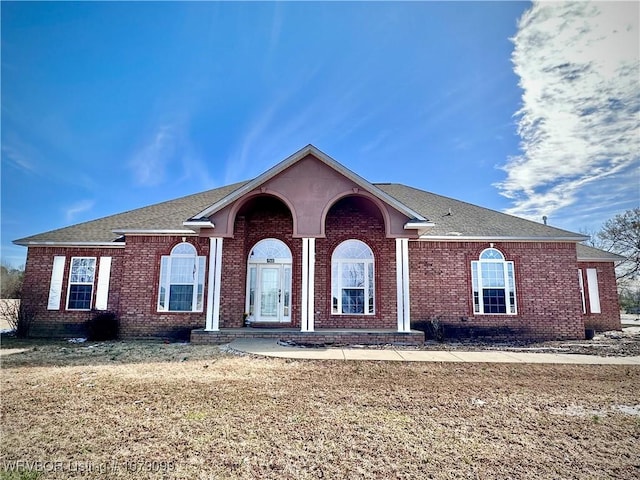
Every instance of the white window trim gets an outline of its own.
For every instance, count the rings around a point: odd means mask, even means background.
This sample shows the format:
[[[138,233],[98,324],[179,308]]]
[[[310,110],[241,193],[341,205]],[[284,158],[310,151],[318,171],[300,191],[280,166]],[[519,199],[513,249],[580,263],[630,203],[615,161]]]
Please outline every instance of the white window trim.
[[[587,286],[589,294],[589,298],[590,314],[601,314],[601,308],[599,290],[598,280],[597,269],[593,268],[586,268],[587,278]]]
[[[375,260],[371,247],[363,241],[356,239],[348,239],[341,243],[335,248],[331,258],[331,280],[330,309],[331,315],[340,316],[374,316],[376,311],[375,292]],[[342,296],[341,291],[345,288],[350,287],[343,287],[340,281],[342,278],[342,266],[347,263],[352,264],[359,263],[364,264],[364,303],[365,309],[364,313],[342,313]],[[335,252],[340,246],[349,241],[357,241],[364,244],[368,248],[372,255],[372,259],[350,258],[335,258]],[[334,281],[340,282],[337,288],[340,293],[337,297],[337,312],[333,312],[333,301]],[[369,285],[369,265],[371,265],[373,270],[373,285]],[[336,278],[333,277],[334,266],[337,262],[337,271]],[[373,300],[373,311],[369,312],[369,306],[370,300]],[[369,297],[369,290],[373,290],[373,294],[372,298]],[[351,287],[354,288],[362,288],[360,287]]]
[[[160,262],[160,276],[158,286],[157,311],[164,313],[181,313],[204,312],[204,280],[206,272],[206,257],[197,255],[197,249],[191,244],[187,242],[183,242],[174,246],[170,255],[162,255]],[[182,283],[171,283],[171,273],[172,259],[176,258],[195,258],[194,282],[192,284]],[[171,285],[192,285],[193,287],[191,310],[169,310],[169,303],[170,289]],[[178,254],[172,252],[185,243],[194,249],[195,254]],[[198,283],[202,273],[203,280],[202,299],[200,308],[198,308]],[[163,308],[160,303],[161,299],[160,293],[163,285],[165,289],[165,305]],[[166,258],[166,268],[163,273],[162,264]]]
[[[98,272],[97,257],[83,257],[71,257],[69,268],[69,274],[67,286],[67,291],[66,310],[73,311],[90,311],[94,303],[95,291],[94,284],[95,286],[95,280]],[[89,308],[85,308],[81,309],[77,308],[70,308],[69,305],[71,289],[71,285],[91,285],[91,297],[89,305]],[[94,264],[94,268],[93,277],[91,282],[72,282],[72,275],[74,260],[93,260]]]
[[[515,273],[515,266],[513,261],[506,261],[503,253],[497,249],[492,247],[482,251],[477,260],[471,261],[472,275],[472,310],[474,315],[486,315],[513,316],[518,315],[516,282]],[[500,313],[484,312],[484,299],[482,293],[483,288],[482,279],[482,265],[488,263],[503,263],[504,287],[489,287],[499,289],[503,288],[505,292],[506,313]],[[482,259],[482,256],[486,250],[497,250],[502,256],[502,260],[496,259]],[[475,271],[478,284],[478,292],[479,312],[475,312],[475,300],[473,296],[475,291],[473,287],[473,277]],[[512,306],[510,292],[509,267],[513,273],[513,286],[514,300]],[[513,313],[511,311],[513,306]]]
[[[112,257],[100,257],[99,266],[99,273],[97,281],[95,301],[94,309],[103,311],[107,310],[108,306],[109,291]]]
[[[581,295],[582,311],[583,314],[586,314],[586,307],[585,294],[584,285],[583,274],[582,269],[578,269],[578,274],[579,286]]]
[[[59,310],[60,308],[62,290],[66,257],[64,256],[54,256],[54,260],[52,270],[47,308],[49,310]]]

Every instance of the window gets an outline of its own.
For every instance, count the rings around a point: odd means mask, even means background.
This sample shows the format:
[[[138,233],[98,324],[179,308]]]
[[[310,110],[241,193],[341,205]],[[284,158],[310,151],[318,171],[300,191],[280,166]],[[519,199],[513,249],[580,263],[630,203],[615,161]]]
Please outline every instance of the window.
[[[69,279],[69,288],[67,302],[67,310],[90,310],[92,305],[93,287],[96,270],[96,258],[82,257],[72,257],[71,262],[71,267]]]
[[[490,248],[485,250],[480,254],[479,261],[471,261],[474,313],[479,314],[517,314],[514,272],[514,264],[510,261],[505,261],[503,254],[498,249]]]
[[[374,314],[375,310],[374,291],[374,258],[371,249],[364,243],[358,240],[347,240],[338,245],[332,254],[332,274],[331,278],[332,298],[332,314]]]
[[[203,311],[205,264],[205,257],[197,255],[195,247],[188,243],[180,243],[173,248],[170,255],[161,257],[160,280],[158,302],[158,311],[176,311],[180,312]]]

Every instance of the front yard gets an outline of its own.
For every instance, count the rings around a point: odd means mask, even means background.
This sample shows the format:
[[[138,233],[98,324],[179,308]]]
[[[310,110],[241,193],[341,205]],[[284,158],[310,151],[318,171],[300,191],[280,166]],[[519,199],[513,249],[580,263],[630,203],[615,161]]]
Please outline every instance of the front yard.
[[[218,347],[146,342],[115,342],[72,344],[64,342],[21,342],[2,338],[2,438],[0,478],[179,478],[189,479],[268,478],[302,479],[307,478],[550,478],[637,478],[640,474],[640,367],[596,366],[293,361],[233,355]]]

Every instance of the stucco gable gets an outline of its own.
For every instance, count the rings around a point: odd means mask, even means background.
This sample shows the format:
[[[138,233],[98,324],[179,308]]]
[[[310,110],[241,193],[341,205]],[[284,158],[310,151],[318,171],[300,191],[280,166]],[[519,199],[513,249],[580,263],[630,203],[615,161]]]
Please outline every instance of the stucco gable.
[[[235,191],[190,218],[187,222],[208,219],[217,212],[255,190],[277,185],[281,186],[289,182],[304,182],[307,187],[304,191],[310,202],[318,200],[317,196],[327,183],[320,180],[330,178],[348,180],[352,188],[357,188],[368,193],[404,215],[409,219],[419,222],[429,222],[425,217],[350,170],[312,145],[308,145]],[[296,185],[295,190],[302,192]],[[342,187],[344,181],[339,181]],[[303,196],[298,194],[297,199]],[[302,166],[297,164],[302,162]]]

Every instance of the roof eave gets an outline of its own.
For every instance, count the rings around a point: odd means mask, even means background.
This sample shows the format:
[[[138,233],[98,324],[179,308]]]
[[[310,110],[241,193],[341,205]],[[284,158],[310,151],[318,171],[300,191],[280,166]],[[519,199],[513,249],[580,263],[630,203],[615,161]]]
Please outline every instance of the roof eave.
[[[118,229],[111,232],[121,235],[197,235],[196,231],[189,229]]]
[[[116,242],[116,241],[103,242],[99,241],[93,242],[63,241],[29,241],[17,240],[12,242],[18,246],[33,247],[53,247],[57,246],[68,247],[87,247],[110,248],[125,248],[125,242],[121,241]]]
[[[188,227],[192,227],[200,229],[203,228],[211,228],[211,229],[215,228],[215,227],[214,223],[209,220],[188,220],[183,222],[183,226]]]
[[[538,241],[551,242],[573,242],[578,243],[584,241],[585,237],[580,236],[570,237],[552,237],[512,236],[480,236],[458,235],[421,235],[418,240],[450,241],[510,241],[534,242]]]
[[[598,263],[605,262],[609,263],[610,262],[621,262],[625,260],[627,260],[623,257],[614,258],[612,257],[608,258],[604,257],[599,258],[581,257],[577,257],[577,261],[579,262],[583,262],[587,263],[592,262]]]

